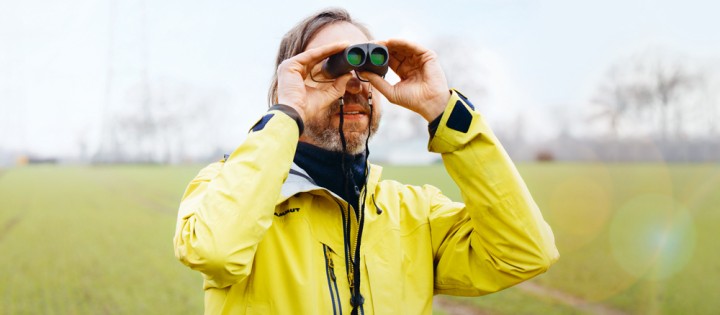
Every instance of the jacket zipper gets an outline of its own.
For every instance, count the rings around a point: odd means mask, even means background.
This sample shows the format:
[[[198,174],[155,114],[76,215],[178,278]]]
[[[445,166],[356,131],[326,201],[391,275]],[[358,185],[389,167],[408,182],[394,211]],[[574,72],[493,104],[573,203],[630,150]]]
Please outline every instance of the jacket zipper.
[[[334,198],[340,209],[343,219],[343,225],[345,244],[346,274],[347,274],[349,287],[351,294],[351,305],[352,303],[352,296],[359,292],[355,291],[360,288],[355,288],[355,278],[356,268],[360,269],[360,264],[359,259],[355,259],[356,253],[359,249],[358,247],[361,236],[361,224],[364,220],[364,214],[362,210],[358,210],[357,214],[348,203],[347,207],[343,207],[341,202]],[[364,308],[362,304],[360,304],[358,309],[353,308],[353,315],[359,310],[359,314],[364,314]],[[365,202],[364,198],[365,186],[360,195],[361,204]],[[355,233],[352,233],[353,227],[355,227]],[[356,266],[356,261],[358,265]]]
[[[333,310],[333,314],[342,314],[342,305],[341,303],[337,285],[335,272],[334,271],[334,264],[331,257],[330,252],[332,252],[332,248],[328,251],[329,247],[323,243],[323,248],[325,256],[326,273],[328,281],[328,286],[331,298]]]
[[[341,212],[343,223],[344,254],[346,262],[346,273],[348,280],[349,285],[351,292],[354,286],[353,276],[354,272],[353,263],[349,258],[353,250],[352,240],[350,238],[352,233],[351,230],[352,226],[351,221],[352,221],[351,214],[351,207],[348,203],[347,208],[343,207],[342,203],[338,199],[333,198],[336,202]]]
[[[351,314],[359,314],[364,315],[364,299],[360,293],[360,287],[355,288],[355,277],[360,277],[359,273],[361,264],[360,259],[360,251],[362,232],[364,225],[365,207],[367,199],[366,191],[367,185],[364,186],[360,194],[359,207],[361,207],[352,213],[357,215],[355,217],[356,226],[355,241],[351,248],[353,256],[351,259],[353,263],[353,278],[351,284],[351,291],[353,295],[352,301],[353,311]],[[354,304],[358,302],[358,306]]]

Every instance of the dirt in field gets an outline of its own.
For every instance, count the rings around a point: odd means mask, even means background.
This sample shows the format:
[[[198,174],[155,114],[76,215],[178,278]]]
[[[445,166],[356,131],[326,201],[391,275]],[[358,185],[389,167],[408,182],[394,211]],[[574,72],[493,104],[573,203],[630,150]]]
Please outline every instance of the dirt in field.
[[[442,296],[436,296],[434,299],[433,307],[438,310],[443,312],[449,315],[492,315],[492,313],[485,310],[480,309],[476,306],[465,302],[454,300],[449,299]]]
[[[12,217],[0,225],[0,241],[2,241],[9,233],[13,227],[14,227],[22,220],[23,216],[19,214],[13,217]]]
[[[526,282],[517,286],[522,290],[530,293],[536,295],[550,298],[556,301],[566,305],[591,314],[606,315],[624,315],[628,313],[601,303],[591,302],[566,292],[538,285],[532,282]]]
[[[539,285],[532,282],[526,282],[518,285],[518,288],[531,294],[551,299],[555,301],[574,308],[584,313],[602,315],[625,315],[628,313],[601,303],[593,302],[588,301],[569,293]],[[491,315],[495,313],[481,309],[479,307],[468,302],[448,298],[441,296],[436,296],[434,300],[434,308],[449,315]]]

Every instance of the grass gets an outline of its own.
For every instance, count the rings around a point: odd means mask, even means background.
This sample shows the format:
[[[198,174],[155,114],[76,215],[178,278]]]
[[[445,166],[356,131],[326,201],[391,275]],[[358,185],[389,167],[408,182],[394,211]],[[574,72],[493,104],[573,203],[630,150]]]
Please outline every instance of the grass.
[[[63,167],[59,168],[42,166],[9,170],[0,179],[0,222],[14,219],[18,222],[10,226],[5,225],[0,235],[0,251],[3,257],[0,261],[0,314],[197,314],[202,312],[201,275],[189,272],[174,259],[171,239],[174,230],[176,207],[185,182],[190,180],[197,168],[187,169],[142,167],[84,168]]]
[[[666,165],[662,164],[590,165],[557,164],[522,168],[529,185],[554,230],[562,258],[555,267],[537,281],[541,284],[569,292],[590,301],[598,301],[635,314],[677,314],[681,313],[710,314],[720,309],[720,301],[712,298],[712,292],[720,292],[720,254],[715,249],[714,238],[720,219],[720,165]]]
[[[202,166],[169,167],[160,166],[66,167],[34,166],[2,170],[0,179],[0,314],[202,314],[201,276],[178,263],[171,252],[177,205],[185,186]],[[720,290],[720,255],[714,243],[720,219],[720,164],[684,165],[646,164],[528,164],[518,166],[544,215],[553,228],[562,258],[549,272],[535,279],[534,283],[585,301],[636,314],[654,313],[667,314],[711,314],[720,308],[720,300],[712,298]],[[576,314],[584,312],[558,299],[519,288],[512,288],[486,297],[457,299],[462,303],[473,304],[494,314]],[[439,164],[428,167],[386,167],[383,176],[411,184],[431,183],[442,188],[452,199],[461,196]]]

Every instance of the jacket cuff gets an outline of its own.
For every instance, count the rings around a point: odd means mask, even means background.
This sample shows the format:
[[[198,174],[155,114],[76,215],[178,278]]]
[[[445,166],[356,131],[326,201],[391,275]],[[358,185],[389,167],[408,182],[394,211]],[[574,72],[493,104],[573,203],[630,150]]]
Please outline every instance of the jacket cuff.
[[[428,125],[428,131],[430,135],[430,139],[432,139],[434,136],[438,128],[444,112],[443,112],[436,118],[431,122]]]
[[[299,131],[299,135],[302,135],[304,131],[304,124],[298,112],[292,107],[287,105],[281,104],[277,104],[272,106],[268,109],[268,111],[272,111],[274,110],[279,111],[289,116],[296,121]]]
[[[441,153],[452,152],[462,147],[473,139],[482,135],[493,135],[490,129],[486,124],[482,116],[476,111],[474,106],[466,97],[456,90],[452,88],[450,98],[444,112],[438,120],[436,129],[433,137],[431,137],[428,148],[432,152]],[[436,122],[434,120],[431,125]]]

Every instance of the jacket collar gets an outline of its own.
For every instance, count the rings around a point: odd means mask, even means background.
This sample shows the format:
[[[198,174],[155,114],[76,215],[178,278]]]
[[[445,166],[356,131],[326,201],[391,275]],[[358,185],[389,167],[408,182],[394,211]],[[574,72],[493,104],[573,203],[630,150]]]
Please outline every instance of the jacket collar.
[[[292,163],[288,176],[282,186],[279,198],[276,204],[280,204],[293,196],[301,193],[318,192],[322,191],[339,200],[343,199],[324,187],[318,186],[307,173],[307,172],[296,164]],[[369,171],[367,187],[368,192],[374,192],[380,177],[382,171],[382,167],[368,163]]]

